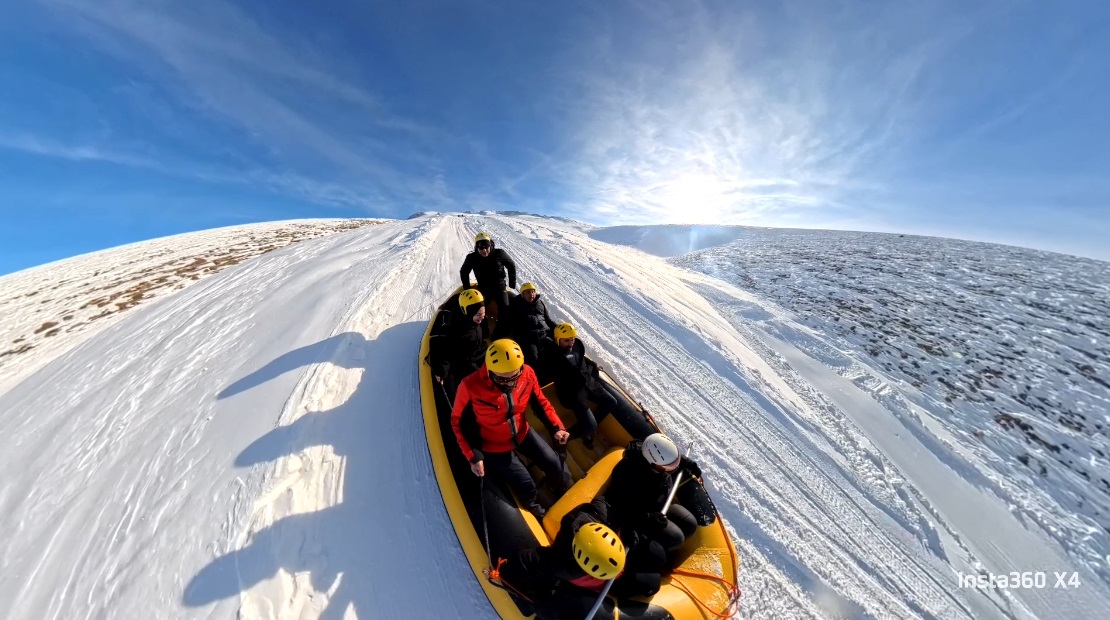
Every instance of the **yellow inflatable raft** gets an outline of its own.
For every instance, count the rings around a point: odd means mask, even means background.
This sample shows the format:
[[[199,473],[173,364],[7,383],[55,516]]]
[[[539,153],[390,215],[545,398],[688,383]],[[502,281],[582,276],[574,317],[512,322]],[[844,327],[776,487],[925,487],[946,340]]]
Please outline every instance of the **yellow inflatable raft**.
[[[599,423],[593,452],[574,440],[568,446],[567,464],[575,484],[551,507],[542,522],[521,507],[508,489],[490,479],[480,496],[479,479],[473,475],[457,444],[450,425],[450,410],[444,389],[433,379],[428,361],[431,320],[420,345],[420,384],[425,428],[436,478],[453,526],[476,579],[501,619],[531,618],[534,612],[529,601],[489,579],[490,563],[535,546],[551,544],[563,516],[580,503],[589,501],[605,490],[612,469],[621,458],[623,447],[633,440],[661,430],[652,419],[606,372],[601,375],[625,401],[624,413],[609,415]],[[594,618],[705,620],[734,617],[740,597],[736,584],[738,561],[736,550],[707,493],[699,482],[681,485],[677,499],[697,516],[700,526],[679,553],[681,564],[663,579],[662,587],[652,598],[608,599]],[[574,414],[560,406],[551,383],[543,390],[567,426],[574,424]],[[529,423],[550,442],[545,426],[529,412]],[[533,477],[541,484],[543,474],[533,466]],[[444,304],[457,302],[458,290]],[[489,538],[488,554],[483,541],[487,533]],[[596,599],[596,594],[584,591],[584,595]]]

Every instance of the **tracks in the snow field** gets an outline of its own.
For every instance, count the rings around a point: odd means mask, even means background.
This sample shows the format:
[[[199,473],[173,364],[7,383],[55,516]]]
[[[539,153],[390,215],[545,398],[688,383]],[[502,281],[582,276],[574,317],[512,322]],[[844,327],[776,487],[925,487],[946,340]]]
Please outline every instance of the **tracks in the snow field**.
[[[944,567],[931,560],[905,528],[908,520],[890,518],[906,507],[884,505],[883,500],[860,489],[837,441],[845,435],[835,422],[798,394],[773,387],[724,352],[729,346],[712,338],[744,339],[708,306],[688,306],[676,313],[674,303],[655,302],[658,298],[687,299],[695,296],[692,289],[667,272],[675,270],[659,260],[644,265],[642,255],[607,265],[618,252],[591,254],[588,237],[569,239],[568,233],[491,217],[480,222],[517,261],[519,281],[535,280],[556,320],[569,319],[584,336],[589,350],[611,368],[675,436],[697,441],[698,454],[719,507],[741,541],[742,552],[757,549],[763,561],[744,556],[742,572],[772,568],[811,592],[824,590],[826,612],[834,608],[846,613],[947,618],[971,617],[971,611],[954,591]],[[699,330],[702,320],[725,332],[710,335]],[[636,286],[623,285],[623,274],[629,274]],[[867,460],[860,453],[849,458]]]

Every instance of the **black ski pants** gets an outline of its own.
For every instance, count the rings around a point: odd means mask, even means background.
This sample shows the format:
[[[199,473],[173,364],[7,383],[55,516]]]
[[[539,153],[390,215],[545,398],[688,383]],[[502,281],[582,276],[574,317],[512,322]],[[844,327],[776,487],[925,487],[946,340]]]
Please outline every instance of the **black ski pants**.
[[[616,409],[619,401],[612,388],[603,381],[597,380],[598,390],[589,390],[584,387],[572,394],[557,393],[558,400],[564,407],[572,411],[576,417],[576,424],[569,430],[574,438],[580,438],[593,435],[600,421]],[[589,400],[597,404],[596,411],[592,411],[589,407]]]
[[[571,485],[571,476],[564,462],[560,470],[560,462],[556,453],[534,429],[530,429],[525,438],[515,451],[498,453],[484,452],[486,468],[502,478],[517,496],[526,508],[531,508],[537,505],[537,488],[527,468],[517,456],[516,451],[528,458],[542,470],[555,492],[560,495]]]
[[[494,287],[483,287],[479,286],[479,290],[482,294],[487,306],[487,314],[489,311],[489,302],[495,302],[497,305],[497,321],[490,339],[495,340],[502,338],[508,338],[511,332],[511,313],[509,305],[509,297],[504,283]]]
[[[694,534],[698,526],[696,518],[688,509],[676,503],[672,503],[667,512],[667,526],[651,537],[668,552],[673,552],[677,550],[684,544],[685,540]]]

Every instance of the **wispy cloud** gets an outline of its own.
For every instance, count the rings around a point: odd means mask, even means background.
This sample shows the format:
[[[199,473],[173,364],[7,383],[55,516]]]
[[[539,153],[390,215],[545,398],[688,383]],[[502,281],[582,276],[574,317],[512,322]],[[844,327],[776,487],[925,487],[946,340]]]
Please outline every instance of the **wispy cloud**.
[[[202,163],[178,159],[171,156],[154,157],[119,151],[108,150],[100,146],[61,143],[47,137],[19,134],[0,133],[0,149],[76,162],[102,163],[149,171],[170,177],[193,180],[214,184],[261,187],[278,194],[304,199],[317,205],[372,210],[388,203],[388,199],[378,194],[371,188],[341,183],[333,183],[302,175],[256,167],[237,169],[220,168]],[[420,188],[417,193],[425,193]]]
[[[912,9],[864,20],[854,29],[839,29],[835,23],[859,18],[859,9],[833,3],[815,12],[809,3],[785,3],[779,12],[754,3],[731,11],[715,3],[682,3],[683,11],[659,2],[637,4],[644,21],[613,22],[599,34],[586,72],[572,76],[586,91],[578,139],[580,163],[566,171],[579,181],[580,214],[602,220],[717,222],[774,222],[776,216],[833,204],[845,191],[882,187],[882,162],[913,127],[916,102],[913,95],[921,77],[965,31],[951,28],[938,38],[908,23],[923,16]],[[668,50],[668,54],[652,53],[651,48]]]
[[[100,162],[163,171],[167,168],[155,160],[125,153],[108,151],[96,146],[62,144],[48,138],[24,134],[0,133],[0,148],[33,155],[57,158],[73,161]]]
[[[246,170],[192,170],[193,176],[219,180],[232,174],[313,200],[363,206],[401,201],[423,195],[435,175],[425,172],[437,162],[424,148],[435,132],[417,121],[390,112],[380,99],[353,78],[357,70],[317,49],[294,32],[278,30],[271,24],[262,24],[229,3],[216,0],[182,3],[119,0],[91,3],[68,0],[41,0],[61,21],[120,62],[140,68],[148,78],[157,81],[176,98],[175,106],[209,119],[209,126],[223,126],[224,143],[214,148],[237,150]],[[96,147],[96,159],[141,167],[160,168],[150,161],[109,154],[113,146]],[[256,144],[256,154],[244,158],[242,144]],[[373,193],[383,197],[379,202],[365,199]],[[66,156],[64,149],[53,149],[52,154]],[[213,148],[209,139],[203,148]]]

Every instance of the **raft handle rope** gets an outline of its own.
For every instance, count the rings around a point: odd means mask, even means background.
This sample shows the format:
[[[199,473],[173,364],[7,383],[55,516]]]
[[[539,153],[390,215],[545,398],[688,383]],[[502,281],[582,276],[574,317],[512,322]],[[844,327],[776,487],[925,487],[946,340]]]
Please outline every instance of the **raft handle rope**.
[[[508,561],[504,558],[499,558],[496,565],[483,571],[489,583],[494,586],[504,590],[513,592],[529,603],[535,602],[525,594],[503,578],[500,573],[500,568]]]
[[[677,569],[672,569],[672,575],[681,575],[702,578],[717,582],[724,587],[728,595],[726,607],[720,612],[715,611],[699,598],[680,580],[673,576],[670,582],[683,590],[694,602],[703,608],[711,615],[720,620],[733,617],[739,609],[735,609],[739,602],[741,593],[738,587],[724,578],[709,574],[693,571]]]
[[[632,396],[632,395],[616,377],[607,371],[603,371],[609,379],[609,382],[623,393],[630,403],[636,406],[646,418],[649,423],[657,432],[662,432],[649,410],[643,406],[642,402]]]
[[[483,572],[489,583],[494,586],[508,591],[510,590],[518,595],[526,601],[532,603],[531,599],[518,589],[513,586],[501,577],[500,570],[507,560],[504,558],[499,558],[495,566],[493,562],[489,544],[488,526],[485,514],[484,487],[484,476],[480,478],[480,490],[481,512],[484,534],[485,549],[487,554],[488,566]]]

